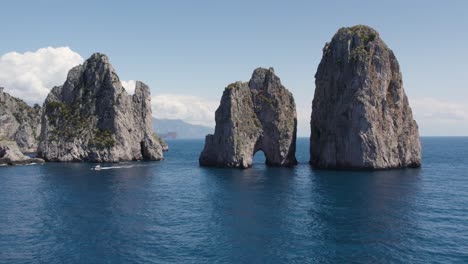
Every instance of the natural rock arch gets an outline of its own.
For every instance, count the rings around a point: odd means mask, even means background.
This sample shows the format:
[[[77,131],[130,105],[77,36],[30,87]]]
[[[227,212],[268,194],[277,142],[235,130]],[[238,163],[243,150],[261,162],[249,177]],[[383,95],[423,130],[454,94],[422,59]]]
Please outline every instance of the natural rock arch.
[[[254,154],[260,150],[264,152],[266,159],[266,164],[272,166],[292,166],[297,164],[295,156],[297,124],[295,105],[292,94],[281,84],[280,80],[274,73],[273,69],[258,68],[254,72],[251,79],[248,83],[238,82],[231,84],[225,88],[220,105],[215,114],[216,126],[214,135],[207,135],[204,149],[201,154],[199,160],[200,165],[205,166],[232,167],[247,168],[252,166]]]

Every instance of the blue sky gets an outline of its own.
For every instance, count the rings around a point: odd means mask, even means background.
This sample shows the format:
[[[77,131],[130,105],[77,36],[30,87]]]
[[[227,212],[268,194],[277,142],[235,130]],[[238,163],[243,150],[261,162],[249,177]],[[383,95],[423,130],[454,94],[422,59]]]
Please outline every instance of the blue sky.
[[[239,80],[248,80],[255,67],[273,67],[285,86],[293,92],[298,106],[300,134],[307,135],[308,119],[314,88],[314,75],[321,57],[324,45],[340,27],[364,24],[374,27],[397,56],[403,73],[404,84],[423,135],[468,135],[468,66],[467,1],[280,1],[175,1],[16,1],[2,4],[0,55],[15,51],[22,53],[48,47],[68,47],[85,59],[97,51],[107,54],[122,80],[142,80],[151,86],[153,95],[193,96],[193,100],[199,98],[211,105],[218,103],[224,87],[231,82]]]

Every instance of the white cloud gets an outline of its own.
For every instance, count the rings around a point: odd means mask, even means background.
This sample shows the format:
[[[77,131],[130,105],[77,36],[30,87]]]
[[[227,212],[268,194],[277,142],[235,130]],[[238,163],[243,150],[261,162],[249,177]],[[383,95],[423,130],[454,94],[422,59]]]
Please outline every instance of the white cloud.
[[[214,113],[219,104],[218,102],[207,100],[196,96],[175,94],[162,94],[158,95],[152,96],[152,108],[153,116],[166,119],[180,119],[188,123],[208,126],[210,127],[214,127]],[[122,85],[129,94],[134,94],[136,84],[136,80],[121,80]]]
[[[410,104],[412,108],[414,117],[419,126],[420,134],[424,136],[466,136],[468,132],[468,105],[460,102],[433,98],[416,98],[414,99],[410,99]]]
[[[161,94],[152,97],[152,104],[153,116],[158,118],[175,119],[181,119],[189,123],[214,127],[215,121],[214,115],[219,103],[218,101],[211,101],[197,96],[174,94]]]
[[[73,67],[83,62],[83,58],[77,53],[73,51],[68,47],[60,47],[56,48],[50,47],[39,49],[33,52],[27,52],[23,53],[11,52],[5,54],[0,57],[0,86],[5,88],[5,91],[30,103],[37,103],[42,104],[50,89],[54,86],[61,85],[65,81],[68,71]]]
[[[468,121],[468,105],[462,103],[450,101],[431,98],[419,98],[411,100],[411,105],[415,115],[416,119],[429,123],[458,123],[462,121]]]
[[[125,89],[127,92],[127,93],[131,95],[134,94],[135,89],[136,85],[136,84],[135,80],[131,80],[125,81],[126,80],[121,80],[122,85]]]

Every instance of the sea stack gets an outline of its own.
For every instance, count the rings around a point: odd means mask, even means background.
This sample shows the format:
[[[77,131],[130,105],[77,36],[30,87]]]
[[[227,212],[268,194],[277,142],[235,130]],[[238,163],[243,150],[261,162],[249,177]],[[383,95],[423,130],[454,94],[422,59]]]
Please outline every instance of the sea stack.
[[[137,160],[159,160],[163,158],[162,148],[157,138],[153,135],[150,88],[142,82],[136,82],[135,95],[129,95],[122,86],[121,82],[109,61],[108,57],[103,54],[95,53],[81,65],[75,67],[69,71],[66,81],[63,85],[52,89],[45,101],[43,107],[41,137],[38,154],[47,161],[79,161],[102,162],[113,162]]]
[[[409,102],[404,90],[399,64],[394,54],[381,39],[377,31],[367,26],[358,25],[353,27],[339,29],[330,42],[326,44],[323,50],[323,56],[315,76],[316,80],[316,87],[311,118],[310,161],[314,167],[328,169],[389,169],[394,168],[421,167],[421,148],[417,124],[413,117]]]
[[[38,145],[41,126],[41,107],[38,105],[30,106],[20,99],[12,96],[4,91],[4,87],[0,87],[0,140],[10,140],[15,141],[22,152],[36,152]]]
[[[251,80],[247,83],[243,82],[232,83],[225,88],[219,107],[216,111],[215,116],[216,125],[214,135],[207,135],[204,149],[199,158],[200,165],[207,166],[244,168],[251,167],[254,154],[260,150],[265,154],[267,166],[292,166],[297,164],[295,156],[297,119],[294,99],[292,95],[281,83],[280,78],[276,76],[273,69],[257,68],[253,73]]]

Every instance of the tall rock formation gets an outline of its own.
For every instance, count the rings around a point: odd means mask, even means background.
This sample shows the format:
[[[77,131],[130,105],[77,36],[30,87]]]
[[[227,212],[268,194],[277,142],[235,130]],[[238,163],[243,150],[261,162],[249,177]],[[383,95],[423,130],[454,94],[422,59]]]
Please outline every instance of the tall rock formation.
[[[419,167],[421,163],[421,148],[417,124],[413,118],[412,112],[403,88],[402,77],[397,59],[394,54],[381,39],[376,31],[369,27],[360,25],[348,28],[342,28],[336,33],[331,42],[326,44],[323,50],[323,56],[315,76],[316,80],[316,86],[311,119],[311,164],[319,168],[348,169],[384,169],[408,167]]]
[[[283,86],[272,68],[268,69],[259,68],[254,71],[249,83],[238,82],[231,84],[225,88],[219,107],[215,113],[216,126],[214,135],[207,135],[204,149],[199,158],[200,165],[205,166],[230,167],[246,168],[251,167],[254,154],[259,150],[263,151],[266,157],[266,164],[272,166],[292,166],[297,164],[295,156],[297,122],[295,104],[292,94]]]
[[[54,87],[44,102],[42,120],[41,141],[39,145],[39,155],[48,161],[75,161],[112,162],[136,160],[159,160],[163,157],[161,145],[153,135],[152,122],[150,88],[141,82],[137,82],[134,95],[127,94],[107,57],[103,54],[95,53],[81,65],[75,67],[69,71],[66,82],[61,86]]]
[[[12,96],[5,92],[3,87],[0,87],[0,139],[11,140],[16,142],[22,152],[36,152],[38,145],[41,126],[40,119],[41,121],[41,108],[37,105],[31,107],[22,100]]]

